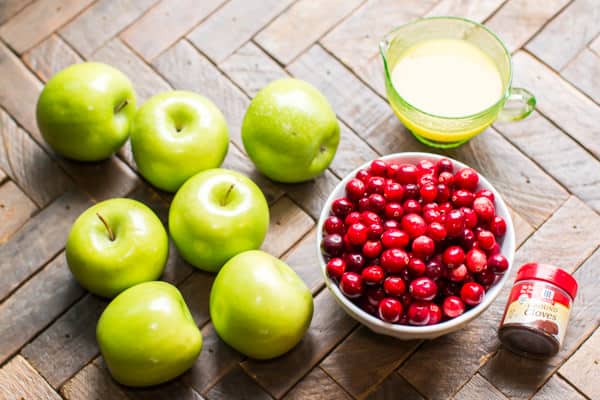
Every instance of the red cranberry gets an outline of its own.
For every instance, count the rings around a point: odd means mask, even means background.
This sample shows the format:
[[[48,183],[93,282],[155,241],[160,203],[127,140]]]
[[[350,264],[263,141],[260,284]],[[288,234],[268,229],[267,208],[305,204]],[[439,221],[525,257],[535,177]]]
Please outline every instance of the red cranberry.
[[[383,249],[383,247],[380,241],[376,241],[370,240],[365,242],[362,248],[363,255],[368,258],[372,259],[376,258],[380,254]]]
[[[401,222],[403,230],[407,232],[412,239],[418,236],[425,234],[427,229],[427,225],[421,216],[417,214],[411,213],[403,217]]]
[[[342,254],[344,247],[343,239],[341,235],[337,234],[329,234],[331,235],[326,235],[323,239],[322,245],[322,249],[324,253],[332,257],[338,256]]]
[[[418,300],[432,300],[437,294],[438,289],[436,283],[431,279],[427,277],[420,277],[415,279],[411,282],[409,287],[409,291],[412,297]]]
[[[378,310],[378,314],[381,319],[385,321],[391,323],[397,323],[402,315],[403,307],[400,301],[394,298],[384,298],[379,304]]]
[[[424,204],[421,208],[422,212],[431,211],[439,211],[439,207],[437,203],[436,202],[432,202],[430,203]]]
[[[466,207],[461,207],[460,209],[464,216],[465,223],[465,227],[471,229],[472,229],[477,226],[478,222],[478,218],[476,213],[473,209]]]
[[[442,281],[439,283],[445,283],[445,287],[441,288],[441,292],[443,297],[455,296],[459,295],[460,290],[461,286],[459,283],[450,281]]]
[[[509,263],[506,257],[500,254],[494,254],[488,258],[488,265],[491,269],[493,271],[497,273],[503,273],[508,269],[509,265]]]
[[[446,202],[451,199],[451,192],[450,188],[448,184],[440,183],[439,183],[436,188],[437,188],[437,195],[436,199],[439,203]]]
[[[364,183],[366,183],[371,176],[370,172],[369,171],[365,169],[362,169],[358,171],[355,177],[360,180]]]
[[[492,247],[492,248],[486,250],[487,255],[489,256],[497,254],[500,254],[501,250],[501,248],[497,241],[496,241]]]
[[[375,160],[371,162],[369,170],[372,175],[379,176],[385,176],[388,164],[386,162],[382,160]]]
[[[414,184],[406,184],[404,187],[405,193],[404,198],[407,199],[418,199],[420,192],[418,185]]]
[[[402,216],[404,214],[404,210],[403,208],[399,203],[391,202],[392,203],[387,203],[385,207],[385,214],[386,218],[391,219],[399,220]]]
[[[468,270],[464,263],[458,266],[458,267],[451,269],[448,270],[448,279],[453,282],[458,282],[463,281],[467,278],[468,272]]]
[[[358,204],[358,211],[365,211],[370,209],[370,206],[369,199],[365,197],[359,200],[357,204]]]
[[[405,293],[406,289],[406,285],[403,279],[397,276],[390,276],[385,279],[383,285],[384,290],[388,295],[393,296],[400,296]]]
[[[477,235],[477,240],[480,247],[485,250],[489,250],[493,248],[496,243],[494,235],[492,232],[485,230],[481,230]]]
[[[370,211],[363,211],[360,215],[360,222],[361,222],[368,226],[372,224],[381,224],[382,222],[381,218],[377,213]]]
[[[367,228],[363,223],[358,222],[351,225],[348,229],[347,234],[349,242],[354,245],[362,245],[366,242],[367,238]]]
[[[432,302],[429,306],[429,312],[430,316],[429,320],[428,325],[434,325],[440,322],[442,318],[442,311],[440,307],[436,304]]]
[[[464,189],[472,192],[476,189],[479,179],[478,175],[476,171],[470,168],[463,168],[456,173],[454,181],[456,185],[459,189]]]
[[[450,246],[443,252],[443,261],[445,265],[449,268],[455,268],[459,266],[464,262],[465,254],[463,249],[459,246]]]
[[[379,302],[386,296],[386,292],[384,290],[381,286],[368,286],[365,291],[365,296],[367,300],[370,304],[374,306],[378,306]]]
[[[329,260],[326,267],[327,273],[329,277],[335,280],[339,280],[345,271],[346,269],[346,264],[343,259],[335,257]]]
[[[404,188],[401,184],[396,182],[393,182],[386,185],[384,189],[384,196],[386,200],[393,202],[399,202],[403,200],[404,194]]]
[[[420,259],[415,257],[412,257],[409,262],[407,268],[411,275],[411,276],[416,277],[420,276],[424,274],[426,269],[426,266],[423,260]]]
[[[378,316],[378,309],[377,305],[373,305],[364,297],[360,297],[357,303],[360,308],[364,311],[371,315]]]
[[[394,220],[386,220],[383,225],[383,228],[386,230],[395,229],[399,229],[401,228],[401,224],[398,221]]]
[[[476,237],[474,233],[471,229],[465,228],[462,233],[460,237],[460,241],[463,248],[467,250],[471,249],[476,242]]]
[[[495,214],[495,208],[493,202],[489,198],[485,197],[479,197],[474,200],[473,205],[473,209],[477,215],[479,220],[486,222],[490,221],[494,218]]]
[[[422,326],[428,324],[430,319],[429,307],[430,303],[425,301],[416,301],[411,303],[407,311],[407,315],[409,324],[417,326]]]
[[[489,227],[490,231],[497,237],[502,237],[506,234],[507,226],[505,220],[501,217],[499,216],[495,216],[491,221]]]
[[[398,172],[400,168],[399,164],[395,163],[389,163],[386,170],[386,175],[388,178],[395,179]]]
[[[438,222],[431,222],[428,227],[427,230],[427,235],[433,239],[435,241],[440,241],[445,239],[447,235],[446,229],[443,224],[442,224]]]
[[[355,298],[359,297],[362,293],[363,289],[363,284],[361,276],[359,274],[352,272],[345,272],[342,276],[341,280],[339,285],[340,289],[345,296],[349,298]]]
[[[456,237],[460,235],[463,231],[465,227],[464,215],[461,210],[455,209],[447,213],[445,225],[448,236],[452,237]]]
[[[402,208],[406,211],[407,215],[409,213],[413,213],[417,214],[421,212],[421,207],[420,202],[414,199],[407,199],[403,204]]]
[[[435,245],[434,241],[430,237],[423,235],[416,237],[413,241],[411,249],[414,256],[421,258],[426,258],[430,256],[434,253],[435,249]]]
[[[378,224],[370,224],[368,227],[368,238],[371,240],[378,240],[383,232],[384,232],[384,228],[382,225]]]
[[[487,189],[480,189],[476,194],[476,198],[482,197],[486,197],[487,198],[493,203],[495,200],[495,196],[493,192]]]
[[[442,306],[442,310],[445,315],[450,318],[454,318],[459,316],[463,314],[465,310],[465,306],[462,300],[457,296],[449,296],[444,299]]]
[[[454,168],[452,161],[446,158],[440,158],[436,163],[436,167],[437,171],[441,174],[443,172],[448,172],[452,173]]]
[[[324,223],[323,228],[326,234],[332,234],[336,233],[342,235],[345,233],[345,226],[343,220],[336,216],[331,215],[327,218]]]
[[[432,185],[436,183],[437,179],[431,174],[424,174],[420,176],[419,176],[417,180],[417,185],[421,188],[425,186],[426,185],[432,184]]]
[[[453,210],[453,206],[451,202],[445,201],[446,202],[441,202],[438,206],[438,210],[443,214],[447,214],[451,212]]]
[[[371,176],[367,181],[366,185],[366,189],[367,193],[372,194],[376,193],[381,195],[384,193],[385,179],[379,176]]]
[[[368,199],[369,203],[369,209],[376,212],[380,212],[384,210],[386,203],[384,197],[380,194],[375,193],[370,195],[369,195]]]
[[[463,285],[461,289],[460,296],[464,303],[468,305],[473,306],[480,304],[483,299],[485,294],[485,290],[481,284],[474,282],[468,282]]]
[[[454,176],[451,172],[445,171],[444,171],[439,174],[438,179],[438,183],[444,184],[448,186],[452,185],[454,181]]]
[[[465,261],[466,265],[469,271],[474,273],[478,273],[483,271],[487,266],[487,258],[486,254],[482,251],[478,249],[472,249],[466,254]]]
[[[395,229],[391,229],[384,232],[381,237],[381,240],[385,248],[404,248],[409,244],[410,239],[407,233],[403,231]]]
[[[457,207],[465,206],[470,208],[475,198],[473,193],[466,190],[460,189],[455,191],[452,195],[452,203]]]
[[[360,180],[356,178],[352,178],[346,185],[346,193],[348,198],[355,201],[365,196],[366,192],[366,187],[365,183]]]
[[[435,184],[431,183],[425,185],[421,187],[420,192],[422,198],[424,202],[429,203],[430,203],[436,200],[437,196],[437,188]]]
[[[441,220],[441,213],[436,209],[427,209],[422,212],[422,216],[426,223],[430,224],[433,222],[440,222]],[[433,204],[435,203],[431,203],[429,204]]]
[[[345,226],[350,226],[356,223],[358,223],[362,221],[361,215],[362,214],[356,211],[353,211],[347,215],[344,221]]]
[[[432,175],[437,173],[436,165],[430,160],[424,159],[423,159],[418,162],[416,166],[417,170],[417,174],[420,176],[427,174],[428,174]]]
[[[425,275],[429,277],[434,280],[437,280],[441,278],[444,272],[444,270],[442,264],[438,261],[433,259],[428,262],[426,266]]]
[[[354,206],[350,200],[346,198],[340,198],[333,201],[332,206],[332,213],[341,218],[345,218],[345,216],[354,210]]]
[[[359,246],[356,246],[350,243],[348,237],[347,233],[346,235],[343,236],[344,250],[347,252],[357,252],[363,247]]]
[[[359,253],[344,253],[343,258],[346,263],[346,267],[348,271],[355,272],[360,272],[364,266],[365,260],[363,255]]]
[[[496,274],[492,271],[489,269],[487,269],[475,275],[475,280],[485,286],[487,286],[491,285],[495,282],[496,276]]]
[[[381,255],[380,260],[382,267],[391,273],[399,273],[403,268],[407,266],[409,261],[409,257],[407,253],[403,250],[394,248],[383,251]]]
[[[395,178],[398,182],[404,185],[408,184],[412,184],[416,183],[418,176],[418,172],[417,167],[411,164],[401,164],[398,169]]]
[[[380,266],[376,265],[368,266],[362,270],[361,275],[363,282],[368,285],[374,285],[379,284],[384,281],[385,276],[385,272]]]

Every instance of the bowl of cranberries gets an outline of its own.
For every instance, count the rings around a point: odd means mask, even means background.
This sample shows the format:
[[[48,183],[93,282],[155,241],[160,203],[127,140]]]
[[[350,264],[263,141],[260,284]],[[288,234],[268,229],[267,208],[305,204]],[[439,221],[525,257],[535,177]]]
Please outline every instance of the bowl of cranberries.
[[[431,339],[460,329],[484,311],[498,295],[508,276],[515,250],[514,228],[506,205],[498,192],[485,178],[463,163],[439,155],[413,152],[392,154],[365,164],[350,174],[337,185],[324,206],[318,225],[317,243],[320,262],[327,286],[343,309],[352,317],[376,332],[404,339]]]

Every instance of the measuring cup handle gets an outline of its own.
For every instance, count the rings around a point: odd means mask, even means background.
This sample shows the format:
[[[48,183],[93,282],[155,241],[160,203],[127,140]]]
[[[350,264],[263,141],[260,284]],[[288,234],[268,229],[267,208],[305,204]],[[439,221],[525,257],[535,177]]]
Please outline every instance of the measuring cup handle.
[[[498,121],[516,121],[524,119],[531,114],[535,107],[536,103],[536,99],[534,95],[526,89],[514,87],[510,90],[510,94],[503,108],[498,115]]]

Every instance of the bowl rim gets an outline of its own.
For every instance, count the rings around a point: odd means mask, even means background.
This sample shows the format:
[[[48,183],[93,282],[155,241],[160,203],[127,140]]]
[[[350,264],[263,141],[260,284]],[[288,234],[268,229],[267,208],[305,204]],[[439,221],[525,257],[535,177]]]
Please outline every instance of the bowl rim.
[[[337,284],[330,279],[326,271],[326,262],[321,250],[321,244],[323,236],[323,226],[325,219],[329,216],[332,202],[338,197],[337,193],[353,178],[359,170],[366,168],[375,160],[381,160],[385,161],[394,160],[409,162],[408,159],[428,159],[434,161],[444,158],[451,160],[455,170],[467,167],[472,168],[466,164],[450,157],[433,153],[421,152],[398,152],[379,157],[364,163],[345,176],[335,187],[331,192],[324,204],[317,225],[316,251],[325,284],[334,297],[342,306],[346,312],[359,322],[378,332],[388,332],[392,335],[397,334],[415,335],[414,337],[448,333],[458,329],[478,316],[486,310],[497,297],[507,281],[513,266],[513,262],[515,251],[515,238],[514,227],[509,209],[498,190],[478,171],[474,168],[479,176],[479,185],[491,190],[494,194],[496,208],[502,210],[502,215],[507,224],[507,230],[502,243],[503,254],[509,262],[509,267],[498,282],[486,293],[483,302],[470,309],[458,317],[433,325],[416,326],[388,323],[364,311],[342,294]]]

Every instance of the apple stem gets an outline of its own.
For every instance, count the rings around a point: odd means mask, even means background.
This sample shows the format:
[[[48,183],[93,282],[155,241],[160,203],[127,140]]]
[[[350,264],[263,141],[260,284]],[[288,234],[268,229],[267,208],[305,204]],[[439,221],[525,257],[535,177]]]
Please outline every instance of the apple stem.
[[[115,114],[118,113],[124,108],[128,105],[128,100],[125,100],[119,104],[115,107],[114,112]]]
[[[223,198],[221,202],[221,206],[225,206],[227,203],[228,198],[233,189],[234,189],[235,185],[236,184],[231,184],[228,189]]]
[[[97,216],[101,221],[104,225],[107,231],[108,231],[109,237],[110,240],[113,241],[115,240],[115,235],[108,223],[100,213],[96,213]]]

